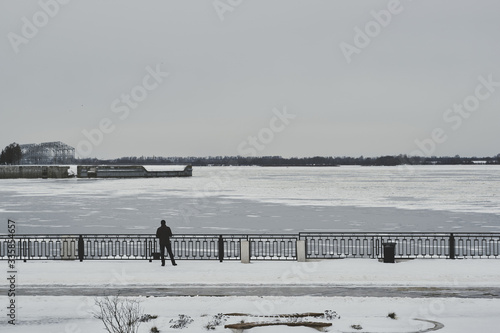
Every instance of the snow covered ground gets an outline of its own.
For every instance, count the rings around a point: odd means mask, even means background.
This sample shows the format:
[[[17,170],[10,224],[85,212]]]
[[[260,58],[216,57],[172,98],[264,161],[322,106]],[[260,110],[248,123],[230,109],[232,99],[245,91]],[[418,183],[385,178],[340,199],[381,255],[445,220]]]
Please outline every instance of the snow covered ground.
[[[137,261],[40,261],[18,262],[19,286],[28,288],[34,285],[103,286],[113,287],[142,285],[159,286],[192,285],[306,285],[381,286],[470,287],[500,287],[500,261],[496,259],[468,259],[458,260],[436,259],[420,259],[401,262],[394,264],[384,264],[375,259],[335,259],[333,260],[309,261],[305,263],[289,262],[255,261],[249,264],[243,264],[237,261],[199,261],[179,260],[177,267],[171,267],[168,259],[165,267],[160,266],[159,261],[149,262],[145,260]]]
[[[327,332],[411,332],[424,331],[435,326],[431,321],[438,322],[445,326],[438,332],[495,332],[500,324],[500,299],[493,297],[478,298],[440,297],[440,288],[454,288],[458,291],[470,288],[500,288],[500,266],[497,260],[451,260],[439,259],[406,261],[393,264],[385,264],[371,259],[343,259],[306,262],[254,262],[247,264],[236,262],[198,261],[179,261],[176,267],[169,266],[161,267],[158,262],[136,261],[35,261],[17,263],[16,326],[9,325],[6,310],[8,303],[6,284],[2,284],[0,332],[105,332],[100,321],[93,318],[94,296],[43,296],[39,295],[23,296],[29,289],[46,288],[60,289],[68,287],[93,289],[98,296],[119,294],[121,289],[133,287],[176,289],[181,295],[183,288],[208,288],[221,286],[243,288],[255,286],[286,287],[308,287],[320,286],[333,289],[344,286],[377,288],[434,287],[435,297],[427,297],[301,296],[229,296],[225,297],[205,296],[147,297],[139,293],[132,298],[140,300],[144,312],[159,317],[141,325],[139,332],[145,333],[156,327],[162,332],[203,332],[208,322],[219,313],[247,313],[254,317],[230,317],[225,324],[247,321],[272,321],[278,319],[264,316],[293,313],[335,311],[341,317],[333,320],[318,319],[332,324]],[[315,332],[312,328],[276,326],[251,329],[247,332]],[[181,313],[195,319],[185,330],[169,328]],[[231,332],[222,325],[215,328],[214,332]],[[388,318],[387,314],[395,312],[397,320]],[[363,329],[353,329],[351,325],[360,325]]]
[[[500,324],[499,308],[500,300],[468,299],[353,298],[347,297],[191,297],[138,297],[145,313],[159,316],[155,320],[142,324],[139,329],[140,333],[149,333],[152,327],[157,327],[160,332],[209,332],[203,327],[218,314],[238,311],[253,314],[254,318],[237,317],[228,319],[226,324],[240,322],[243,318],[247,321],[267,321],[262,315],[331,310],[336,311],[340,318],[329,321],[333,325],[326,330],[333,333],[342,332],[416,332],[434,327],[432,323],[415,320],[420,319],[436,321],[445,326],[437,332],[450,333],[497,332]],[[61,297],[19,297],[19,301],[22,305],[18,315],[23,318],[16,327],[7,326],[4,321],[0,327],[1,332],[31,333],[78,332],[106,332],[101,322],[93,318],[91,313],[94,309],[94,297]],[[269,328],[254,328],[245,332],[255,333],[268,332],[277,332],[312,333],[317,331],[311,328],[267,327]],[[170,321],[177,319],[179,314],[189,315],[195,321],[184,329],[172,329]],[[213,332],[232,332],[218,325]],[[394,311],[398,319],[392,320],[386,316]],[[362,330],[353,329],[351,325],[361,325]]]

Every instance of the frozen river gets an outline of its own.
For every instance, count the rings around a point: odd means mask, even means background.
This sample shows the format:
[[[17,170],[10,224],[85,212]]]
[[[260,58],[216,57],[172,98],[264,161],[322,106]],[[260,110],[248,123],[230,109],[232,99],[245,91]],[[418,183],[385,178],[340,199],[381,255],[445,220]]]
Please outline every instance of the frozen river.
[[[0,214],[3,220],[11,219],[17,222],[17,234],[49,234],[153,233],[161,219],[166,219],[176,233],[294,233],[302,231],[379,231],[500,232],[500,166],[440,166],[384,167],[195,167],[191,178],[119,179],[28,179],[0,180]],[[0,233],[7,233],[6,227]]]

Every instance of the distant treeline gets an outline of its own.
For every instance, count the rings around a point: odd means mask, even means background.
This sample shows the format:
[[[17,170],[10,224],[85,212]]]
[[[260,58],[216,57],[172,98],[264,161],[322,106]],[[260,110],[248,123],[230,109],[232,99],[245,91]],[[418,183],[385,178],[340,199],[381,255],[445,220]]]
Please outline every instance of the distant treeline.
[[[450,157],[412,157],[405,155],[373,157],[323,157],[319,156],[298,158],[299,157],[286,158],[279,156],[247,157],[239,156],[192,157],[124,157],[110,160],[94,159],[76,159],[77,164],[95,165],[99,164],[116,165],[132,165],[136,164],[147,165],[166,165],[171,164],[180,165],[189,164],[195,166],[301,166],[332,166],[349,165],[372,166],[394,166],[406,164],[417,165],[459,165],[476,164],[480,163],[485,164],[500,164],[500,154],[493,157],[462,157],[458,156]]]

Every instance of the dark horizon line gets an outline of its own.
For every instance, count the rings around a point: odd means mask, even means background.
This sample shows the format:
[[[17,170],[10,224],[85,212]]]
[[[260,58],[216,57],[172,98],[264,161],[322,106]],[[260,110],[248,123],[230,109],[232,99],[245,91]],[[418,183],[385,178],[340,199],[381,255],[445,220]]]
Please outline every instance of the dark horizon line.
[[[457,154],[453,155],[439,155],[441,156],[434,155],[428,156],[420,155],[398,154],[396,155],[386,154],[374,156],[367,156],[361,155],[357,156],[343,155],[321,155],[299,156],[284,157],[280,155],[264,155],[254,156],[232,155],[214,155],[198,156],[194,155],[180,156],[159,156],[161,155],[137,156],[133,155],[110,158],[86,157],[75,157],[75,160],[114,160],[135,158],[138,159],[191,159],[195,158],[202,159],[226,159],[230,158],[243,159],[256,159],[277,158],[289,160],[292,159],[311,159],[315,158],[336,159],[343,159],[347,158],[354,159],[374,159],[386,157],[417,159],[436,159],[451,158],[474,159],[483,160],[500,158],[500,153],[492,156],[479,156],[475,155],[471,156],[462,156]]]
[[[320,156],[300,158],[296,157],[292,158],[286,158],[279,156],[245,157],[241,156],[183,157],[163,157],[151,156],[147,157],[143,156],[139,157],[132,156],[113,159],[103,159],[91,158],[75,159],[78,163],[87,164],[115,164],[119,165],[130,164],[155,164],[159,165],[178,164],[189,164],[195,166],[249,166],[253,165],[258,166],[333,166],[346,165],[379,166],[416,165],[465,165],[478,164],[477,162],[484,164],[495,165],[500,164],[500,153],[494,157],[461,157],[457,155],[453,157],[410,157],[406,155],[371,157],[324,157]]]

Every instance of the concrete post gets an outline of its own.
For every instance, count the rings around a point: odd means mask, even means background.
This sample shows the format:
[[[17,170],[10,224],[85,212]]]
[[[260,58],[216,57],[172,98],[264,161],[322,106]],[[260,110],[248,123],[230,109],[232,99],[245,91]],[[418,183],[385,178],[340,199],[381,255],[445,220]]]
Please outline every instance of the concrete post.
[[[250,263],[250,242],[247,240],[241,240],[241,247],[240,251],[241,257],[241,262],[244,263]]]
[[[297,249],[297,261],[300,262],[306,262],[306,241],[304,240],[297,240],[296,245]]]

